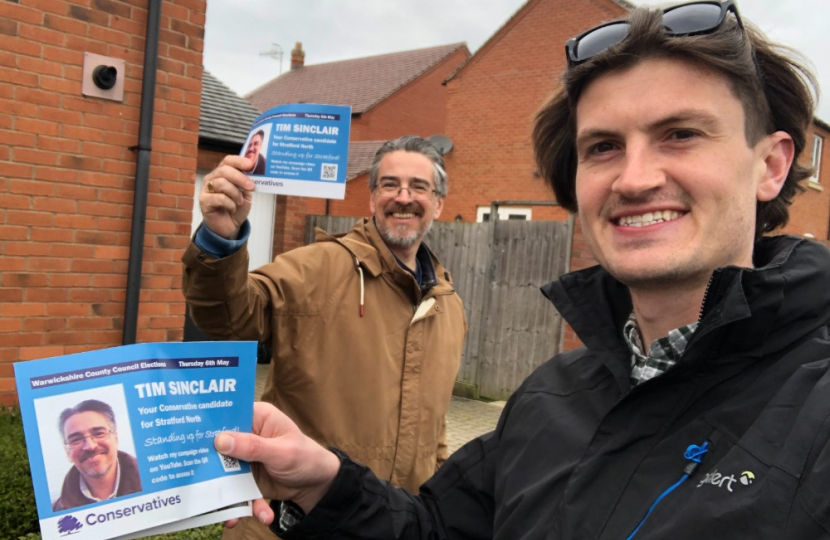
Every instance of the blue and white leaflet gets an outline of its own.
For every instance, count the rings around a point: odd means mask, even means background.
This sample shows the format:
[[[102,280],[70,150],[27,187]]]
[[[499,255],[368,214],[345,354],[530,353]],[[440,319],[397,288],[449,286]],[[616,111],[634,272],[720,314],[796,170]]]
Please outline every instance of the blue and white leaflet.
[[[305,103],[283,105],[268,110],[255,120],[240,154],[256,162],[253,169],[246,172],[256,185],[255,192],[337,199],[345,199],[345,194],[351,115],[351,106],[326,105]]]
[[[138,344],[14,364],[15,374],[42,538],[54,540],[70,535],[75,540],[124,539],[179,530],[251,515],[249,501],[261,497],[248,464],[218,454],[213,447],[214,436],[223,431],[250,432],[252,424],[257,343],[253,342],[191,342]]]

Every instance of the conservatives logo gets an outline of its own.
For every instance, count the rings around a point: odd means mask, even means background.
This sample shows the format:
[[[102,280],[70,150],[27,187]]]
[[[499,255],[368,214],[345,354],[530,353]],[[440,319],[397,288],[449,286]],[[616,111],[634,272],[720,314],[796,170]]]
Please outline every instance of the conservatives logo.
[[[90,512],[84,515],[83,519],[83,523],[74,516],[70,514],[60,518],[57,524],[60,535],[63,536],[79,532],[84,525],[93,526],[118,520],[126,517],[149,513],[170,506],[181,504],[181,495],[176,495],[169,497],[160,497],[137,504],[119,507],[113,510],[101,512]],[[108,505],[103,508],[112,507]]]
[[[716,470],[706,474],[697,486],[699,488],[704,485],[710,484],[720,488],[726,488],[729,492],[733,492],[732,486],[737,482],[745,486],[748,486],[752,484],[755,478],[755,474],[750,471],[743,471],[738,478],[733,474],[727,476],[720,473]]]
[[[77,533],[83,526],[81,522],[71,514],[65,516],[58,521],[58,531],[61,536]]]

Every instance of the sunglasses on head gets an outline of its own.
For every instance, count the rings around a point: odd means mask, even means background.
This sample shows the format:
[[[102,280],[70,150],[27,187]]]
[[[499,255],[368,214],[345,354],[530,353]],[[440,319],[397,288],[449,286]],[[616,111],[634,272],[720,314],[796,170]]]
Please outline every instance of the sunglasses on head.
[[[666,35],[671,37],[699,35],[713,32],[724,22],[727,12],[732,12],[740,28],[744,28],[734,0],[710,0],[687,3],[667,8],[663,11],[662,26]],[[630,24],[625,19],[602,24],[572,38],[566,44],[566,53],[569,69],[588,60],[605,50],[622,42],[629,32]]]

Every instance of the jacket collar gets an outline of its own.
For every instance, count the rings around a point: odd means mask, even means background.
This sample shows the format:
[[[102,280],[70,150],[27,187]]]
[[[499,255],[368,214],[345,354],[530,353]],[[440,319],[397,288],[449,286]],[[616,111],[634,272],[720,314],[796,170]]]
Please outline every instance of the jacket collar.
[[[364,271],[374,278],[386,272],[402,288],[409,293],[411,289],[419,289],[411,273],[400,267],[393,254],[380,235],[372,217],[363,218],[347,233],[331,235],[320,229],[316,229],[316,241],[334,241],[346,248],[359,262]],[[437,294],[444,294],[454,291],[449,273],[426,245],[422,241],[417,255],[421,264],[424,286],[416,295],[419,300],[421,295],[431,291]]]
[[[689,350],[714,347],[721,353],[740,352],[753,356],[771,353],[830,322],[830,289],[827,285],[830,274],[830,251],[819,243],[792,236],[763,237],[755,246],[754,255],[755,268],[723,267],[714,272],[704,303],[700,325],[689,345]],[[628,354],[621,330],[633,307],[627,288],[597,266],[561,276],[558,280],[543,287],[542,291],[553,303],[588,348]]]

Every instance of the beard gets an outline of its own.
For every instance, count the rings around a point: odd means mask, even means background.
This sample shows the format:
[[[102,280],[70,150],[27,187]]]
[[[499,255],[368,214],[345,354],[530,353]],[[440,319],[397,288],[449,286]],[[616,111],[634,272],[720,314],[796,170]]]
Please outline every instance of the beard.
[[[376,219],[375,222],[378,230],[385,243],[389,246],[401,248],[409,248],[420,242],[423,237],[428,233],[432,226],[432,222],[427,223],[426,225],[415,230],[411,230],[405,225],[398,227],[390,227],[385,220]],[[418,215],[422,213],[420,208],[415,205],[408,205],[404,206],[396,205],[386,213],[411,213]]]
[[[84,452],[79,458],[80,463],[79,466],[84,476],[92,478],[101,478],[105,476],[110,469],[111,463],[107,458],[108,456],[108,451],[98,449],[98,450]],[[98,456],[102,456],[104,459],[97,464],[86,463],[87,459],[92,458]]]
[[[379,225],[378,228],[381,236],[387,245],[402,248],[408,248],[418,243],[421,239],[431,228],[431,224],[428,224],[423,233],[419,230],[413,231],[397,231],[393,228],[386,228],[385,225]]]

